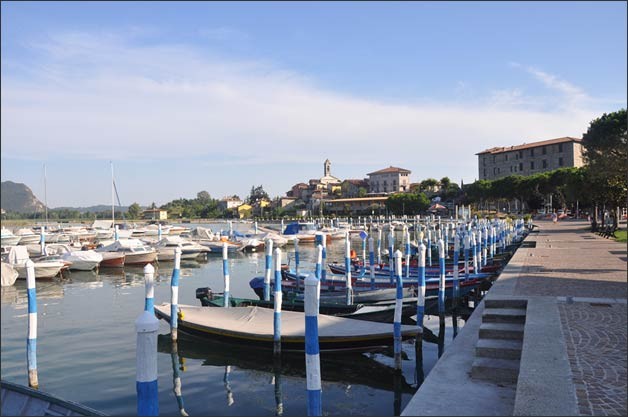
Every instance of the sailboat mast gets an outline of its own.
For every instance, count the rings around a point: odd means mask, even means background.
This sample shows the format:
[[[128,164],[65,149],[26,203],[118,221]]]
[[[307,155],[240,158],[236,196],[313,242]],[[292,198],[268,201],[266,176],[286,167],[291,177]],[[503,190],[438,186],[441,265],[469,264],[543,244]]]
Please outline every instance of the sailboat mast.
[[[115,227],[115,215],[114,206],[115,202],[114,189],[114,179],[113,166],[112,161],[110,161],[111,167],[111,177],[112,185],[111,183],[112,203],[112,227]]]
[[[44,163],[44,188],[45,208],[45,222],[46,226],[48,222],[47,205],[47,193],[46,174],[46,166]]]

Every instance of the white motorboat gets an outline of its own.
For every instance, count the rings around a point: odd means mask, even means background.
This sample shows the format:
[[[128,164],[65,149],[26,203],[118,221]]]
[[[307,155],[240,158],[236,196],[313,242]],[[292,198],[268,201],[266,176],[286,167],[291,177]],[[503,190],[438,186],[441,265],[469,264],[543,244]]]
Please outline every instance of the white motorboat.
[[[89,271],[97,268],[103,259],[103,255],[93,250],[73,250],[69,246],[62,244],[51,244],[46,246],[45,250],[47,255],[60,255],[62,260],[71,262],[69,269],[74,270],[80,270]]]
[[[157,259],[157,251],[154,249],[147,246],[141,241],[138,239],[129,238],[131,239],[121,239],[110,244],[96,249],[96,252],[123,252],[125,255],[125,265],[144,265],[153,262]]]
[[[208,247],[189,241],[178,236],[168,236],[163,238],[152,246],[157,250],[158,254],[157,259],[160,261],[171,261],[175,259],[175,251],[177,247],[181,248],[181,259],[195,259],[202,255],[211,251]]]
[[[17,230],[15,234],[21,237],[19,241],[19,245],[26,245],[39,243],[41,238],[39,234],[34,233],[32,229],[26,228],[22,228]]]
[[[7,257],[7,261],[18,273],[18,278],[23,279],[27,278],[26,263],[29,257],[27,249],[23,246],[14,246],[10,248]],[[50,260],[46,261],[42,260],[34,260],[35,278],[52,278],[59,274],[62,269],[67,268],[67,263],[60,260]]]
[[[13,246],[18,244],[21,239],[21,236],[13,234],[14,233],[10,230],[3,227],[1,229],[1,246]]]

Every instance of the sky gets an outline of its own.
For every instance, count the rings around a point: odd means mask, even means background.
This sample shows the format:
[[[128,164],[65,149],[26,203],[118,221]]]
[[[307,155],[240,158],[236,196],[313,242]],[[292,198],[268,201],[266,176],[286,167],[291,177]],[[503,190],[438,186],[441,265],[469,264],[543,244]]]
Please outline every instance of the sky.
[[[194,199],[201,190],[218,199],[235,194],[244,199],[260,184],[271,197],[283,196],[294,184],[323,176],[323,161],[331,160],[331,174],[341,179],[366,179],[368,173],[391,166],[409,169],[411,182],[448,177],[455,182],[471,183],[478,178],[477,153],[495,146],[507,146],[567,136],[582,138],[592,120],[627,106],[627,2],[360,2],[1,2],[1,180],[26,184],[48,207],[81,207],[112,203],[111,181],[113,173],[121,205],[161,205],[178,198]]]

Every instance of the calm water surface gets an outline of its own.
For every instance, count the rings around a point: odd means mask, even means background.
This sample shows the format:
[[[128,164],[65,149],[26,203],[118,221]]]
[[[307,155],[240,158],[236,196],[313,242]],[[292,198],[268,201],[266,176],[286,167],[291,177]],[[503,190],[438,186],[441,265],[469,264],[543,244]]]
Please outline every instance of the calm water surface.
[[[136,370],[134,322],[144,307],[144,280],[142,267],[127,267],[118,269],[102,269],[98,272],[73,271],[61,279],[37,281],[38,316],[37,363],[40,389],[66,399],[79,402],[110,415],[136,415]],[[282,355],[281,363],[273,363],[272,353],[194,339],[181,335],[178,344],[178,355],[172,353],[168,324],[160,319],[158,351],[159,410],[161,415],[179,415],[179,407],[173,391],[173,374],[175,369],[180,375],[184,408],[189,415],[307,415],[304,354]],[[413,342],[403,342],[404,355],[402,375],[394,373],[392,351],[347,354],[321,353],[323,415],[399,415],[421,383],[420,371],[427,375],[437,361],[439,346],[435,343],[423,343],[423,365],[417,370]],[[1,288],[1,378],[13,382],[28,385],[26,357],[27,317],[26,281],[18,280],[14,286]],[[220,293],[223,289],[221,256],[210,255],[206,261],[182,261],[178,304],[198,305],[194,289],[207,286]],[[236,254],[229,258],[232,296],[257,298],[247,284],[251,278],[264,274],[264,253]],[[155,265],[155,304],[169,301],[173,262],[162,262]],[[314,245],[300,244],[300,271],[313,271]],[[343,241],[334,241],[328,248],[328,261],[344,259]],[[425,323],[436,335],[439,331],[438,317],[428,316]],[[444,335],[445,348],[452,339],[452,321],[448,317]],[[237,223],[235,229],[246,233],[250,225]],[[361,241],[357,236],[351,245],[360,253]],[[288,251],[293,264],[293,246],[288,246],[283,249],[284,256]],[[212,225],[212,229],[227,228],[226,224]],[[457,320],[458,328],[465,323]]]

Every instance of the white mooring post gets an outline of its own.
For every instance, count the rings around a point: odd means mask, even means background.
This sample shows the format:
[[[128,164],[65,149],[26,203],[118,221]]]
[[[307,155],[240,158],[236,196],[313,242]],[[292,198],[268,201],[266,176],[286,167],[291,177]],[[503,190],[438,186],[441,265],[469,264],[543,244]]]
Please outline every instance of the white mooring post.
[[[29,259],[26,261],[27,283],[28,313],[27,353],[27,360],[29,387],[36,389],[38,389],[37,356],[37,308],[35,275],[34,262]]]
[[[375,288],[375,284],[374,263],[375,259],[374,254],[374,241],[373,237],[369,237],[368,242],[369,240],[369,254],[370,270],[371,288],[372,290]]]
[[[154,314],[154,266],[149,263],[145,265],[143,272],[144,272],[145,286],[145,308],[144,310]]]
[[[273,244],[273,239],[267,238],[265,242],[265,265],[264,288],[264,300],[269,302],[270,298],[270,285],[272,274],[272,266]]]
[[[157,333],[159,326],[158,321],[154,314],[147,311],[143,311],[138,318],[135,323],[137,335],[136,352],[136,382],[137,404],[137,415],[142,416],[159,416],[158,386],[157,376]]]
[[[45,242],[45,226],[41,226],[40,233],[40,244],[41,256],[46,255]]]

